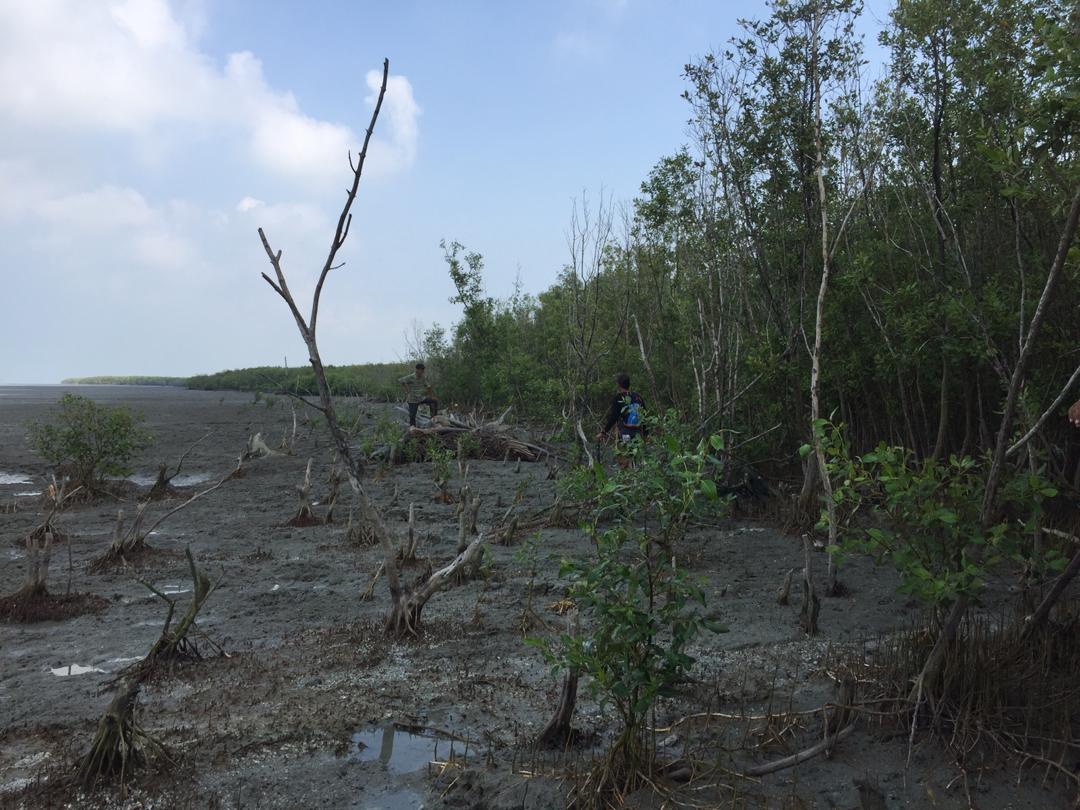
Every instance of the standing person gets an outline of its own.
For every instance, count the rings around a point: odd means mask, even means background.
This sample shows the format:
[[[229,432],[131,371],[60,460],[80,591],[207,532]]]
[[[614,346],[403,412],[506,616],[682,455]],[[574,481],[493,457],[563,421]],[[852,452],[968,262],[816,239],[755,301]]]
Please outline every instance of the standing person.
[[[644,402],[641,396],[630,389],[631,382],[628,374],[622,373],[616,376],[617,390],[610,405],[604,426],[597,436],[597,441],[601,441],[612,428],[617,425],[619,443],[628,445],[636,439],[645,436],[645,427],[643,423]],[[621,458],[619,464],[626,466]]]
[[[436,416],[438,411],[438,400],[434,397],[432,388],[425,378],[425,366],[423,362],[417,362],[414,373],[404,375],[398,380],[405,392],[409,416],[409,425],[415,428],[417,411],[420,405],[425,405],[429,407],[431,417]]]

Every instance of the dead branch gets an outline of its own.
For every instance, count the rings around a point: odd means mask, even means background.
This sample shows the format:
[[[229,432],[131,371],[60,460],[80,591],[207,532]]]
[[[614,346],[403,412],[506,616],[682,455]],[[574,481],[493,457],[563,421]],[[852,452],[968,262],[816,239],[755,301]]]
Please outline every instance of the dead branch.
[[[137,581],[169,605],[161,635],[144,658],[121,671],[112,682],[127,677],[130,683],[143,683],[155,673],[163,663],[170,667],[182,660],[200,660],[202,656],[194,637],[196,629],[196,617],[210,595],[220,583],[223,575],[215,583],[196,566],[189,546],[185,551],[192,580],[192,598],[184,614],[174,627],[172,623],[177,603],[151,583],[136,576]]]
[[[147,496],[150,499],[158,500],[167,497],[174,492],[171,482],[181,471],[183,463],[194,448],[211,435],[213,431],[209,431],[191,444],[181,455],[171,473],[165,461],[160,464],[157,477]]]

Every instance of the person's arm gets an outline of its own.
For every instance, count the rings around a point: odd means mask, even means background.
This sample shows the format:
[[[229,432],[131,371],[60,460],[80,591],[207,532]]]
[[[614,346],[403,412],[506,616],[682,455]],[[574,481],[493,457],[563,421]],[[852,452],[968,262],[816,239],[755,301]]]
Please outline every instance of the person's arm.
[[[613,399],[606,418],[604,426],[597,436],[598,440],[602,439],[618,421],[620,416],[623,405],[621,396],[616,395]]]
[[[1080,399],[1070,407],[1068,414],[1068,419],[1075,427],[1080,428]]]

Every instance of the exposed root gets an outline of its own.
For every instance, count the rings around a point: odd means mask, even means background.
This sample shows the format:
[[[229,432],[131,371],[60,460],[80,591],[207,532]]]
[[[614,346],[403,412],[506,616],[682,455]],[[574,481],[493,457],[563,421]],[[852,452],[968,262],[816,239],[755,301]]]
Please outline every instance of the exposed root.
[[[89,750],[80,760],[75,783],[85,790],[92,790],[100,784],[118,780],[124,789],[136,771],[148,763],[148,753],[155,753],[168,760],[168,753],[160,743],[145,733],[136,721],[135,712],[140,684],[131,681],[112,701],[101,718]]]

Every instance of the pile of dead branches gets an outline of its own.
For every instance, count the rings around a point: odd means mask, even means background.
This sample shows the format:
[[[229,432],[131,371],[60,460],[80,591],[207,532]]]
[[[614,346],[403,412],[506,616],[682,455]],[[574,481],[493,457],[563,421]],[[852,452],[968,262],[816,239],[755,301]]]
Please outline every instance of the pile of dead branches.
[[[436,442],[457,453],[459,447],[465,447],[468,457],[495,460],[520,460],[528,462],[537,462],[549,452],[545,448],[522,437],[521,433],[503,422],[510,411],[506,409],[497,419],[487,420],[475,413],[464,416],[453,414],[441,414],[429,419],[418,416],[418,426],[410,428],[404,438],[416,442],[419,446],[417,453],[408,454],[408,461],[420,461],[426,459],[426,448],[430,442]],[[374,450],[373,458],[397,462],[406,459],[398,457],[391,447],[385,445]]]

